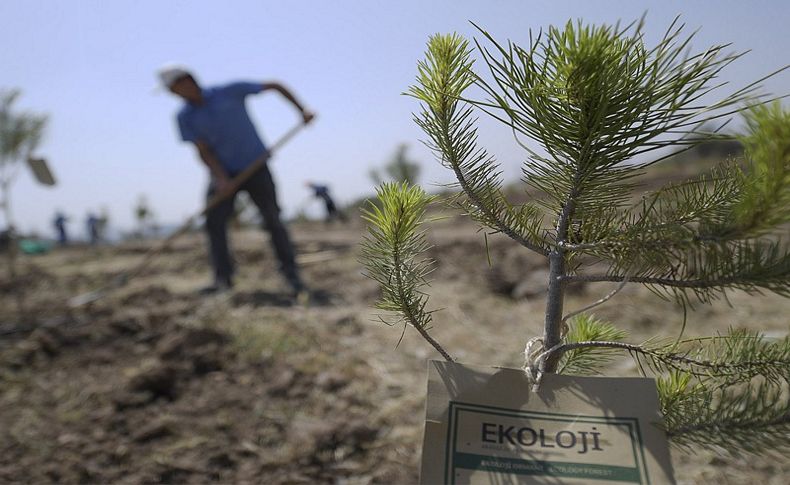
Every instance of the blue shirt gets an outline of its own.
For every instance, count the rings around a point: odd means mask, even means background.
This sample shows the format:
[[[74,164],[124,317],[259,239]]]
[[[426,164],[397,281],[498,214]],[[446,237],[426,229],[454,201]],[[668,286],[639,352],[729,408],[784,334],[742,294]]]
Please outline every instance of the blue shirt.
[[[203,103],[199,105],[188,103],[179,112],[177,118],[182,140],[192,142],[204,142],[209,145],[223,167],[231,176],[237,174],[266,152],[266,148],[259,136],[246,110],[245,96],[262,91],[262,83],[239,82],[221,86],[203,89]]]

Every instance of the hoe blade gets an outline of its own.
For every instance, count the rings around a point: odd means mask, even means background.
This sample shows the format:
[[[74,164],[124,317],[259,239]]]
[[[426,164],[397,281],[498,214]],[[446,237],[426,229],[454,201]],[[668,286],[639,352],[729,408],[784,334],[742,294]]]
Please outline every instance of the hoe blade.
[[[45,159],[29,157],[27,160],[28,164],[36,179],[40,183],[47,186],[54,186],[56,182],[53,175],[48,166]]]

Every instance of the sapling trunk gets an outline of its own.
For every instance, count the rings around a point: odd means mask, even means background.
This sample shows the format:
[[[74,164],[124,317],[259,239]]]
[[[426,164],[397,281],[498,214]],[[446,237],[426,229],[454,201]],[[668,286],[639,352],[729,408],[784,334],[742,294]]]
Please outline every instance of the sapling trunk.
[[[543,338],[543,347],[547,350],[552,349],[561,343],[562,335],[562,325],[566,279],[565,251],[563,245],[567,242],[569,226],[575,211],[579,173],[578,171],[573,180],[574,184],[560,214],[557,226],[556,245],[549,255],[549,276]],[[558,361],[561,355],[559,351],[548,355],[543,364],[541,371],[552,373],[556,371]]]
[[[564,277],[565,275],[565,268],[564,255],[558,250],[553,250],[549,256],[549,276],[543,338],[543,345],[546,350],[551,349],[561,343],[562,335],[562,321],[565,285]],[[552,353],[546,358],[542,372],[555,372],[560,353]]]

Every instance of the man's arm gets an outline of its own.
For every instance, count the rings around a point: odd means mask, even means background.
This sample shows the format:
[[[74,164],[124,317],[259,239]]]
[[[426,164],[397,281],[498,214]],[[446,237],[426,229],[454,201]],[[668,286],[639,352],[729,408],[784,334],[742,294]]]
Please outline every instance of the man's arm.
[[[202,141],[196,141],[194,143],[201,159],[208,168],[211,174],[217,192],[221,192],[229,186],[230,178],[225,170],[208,144]]]
[[[210,171],[216,190],[220,191],[228,185],[229,181],[229,177],[211,148],[207,143],[203,141],[201,135],[193,128],[192,124],[183,110],[177,117],[178,125],[182,140],[193,143],[196,148],[200,158]]]
[[[273,90],[278,92],[286,99],[293,104],[294,107],[300,112],[305,124],[309,123],[316,115],[310,111],[306,110],[303,106],[289,90],[284,86],[276,82],[264,82],[262,85],[262,91]]]

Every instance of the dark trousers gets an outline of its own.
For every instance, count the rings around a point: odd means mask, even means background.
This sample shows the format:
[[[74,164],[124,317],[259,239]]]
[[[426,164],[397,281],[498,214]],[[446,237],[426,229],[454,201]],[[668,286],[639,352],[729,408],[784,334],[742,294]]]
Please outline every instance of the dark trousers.
[[[280,210],[277,204],[275,187],[269,168],[265,165],[239,188],[247,192],[263,218],[265,228],[269,231],[272,244],[280,264],[279,269],[292,284],[299,280],[298,271],[296,267],[294,251],[288,233],[279,216]],[[208,234],[210,249],[210,260],[214,269],[215,277],[218,281],[230,281],[234,272],[234,268],[228,246],[227,229],[228,222],[234,212],[235,194],[207,212],[205,228]],[[208,190],[207,198],[211,198],[216,188],[211,184]]]
[[[327,195],[325,196],[321,196],[324,201],[327,212],[327,218],[331,218],[335,215],[337,211],[336,206],[333,200]]]
[[[347,222],[347,218],[345,214],[337,209],[336,205],[333,200],[329,195],[321,196],[324,201],[327,213],[325,221],[328,223],[338,219],[343,222]]]

